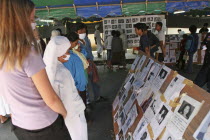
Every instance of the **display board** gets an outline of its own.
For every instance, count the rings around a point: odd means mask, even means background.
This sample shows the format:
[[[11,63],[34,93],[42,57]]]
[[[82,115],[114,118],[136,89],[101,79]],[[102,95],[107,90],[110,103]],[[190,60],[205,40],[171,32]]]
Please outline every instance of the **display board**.
[[[179,140],[183,139],[190,140],[208,140],[210,137],[210,94],[192,83],[193,82],[185,78],[169,68],[168,67],[149,57],[141,51],[134,61],[128,74],[113,103],[113,119],[114,131],[116,140]]]
[[[103,21],[103,27],[104,39],[105,41],[111,31],[114,30],[124,29],[127,36],[128,42],[128,46],[131,47],[138,47],[139,45],[139,43],[140,37],[139,37],[135,34],[135,30],[133,26],[135,24],[140,22],[141,23],[145,23],[149,26],[149,30],[155,31],[155,26],[156,22],[160,22],[159,21],[163,22],[163,26],[167,25],[166,24],[165,15],[144,15],[142,16],[138,16],[124,17],[106,18]]]
[[[180,45],[182,38],[180,35],[176,34],[172,35],[166,35],[166,56],[164,62],[164,63],[169,64],[175,64],[179,58],[180,52]],[[198,34],[199,38],[199,42],[198,51],[194,54],[193,61],[194,64],[203,64],[204,56],[205,56],[205,52],[204,50],[200,50],[202,39],[201,34]]]

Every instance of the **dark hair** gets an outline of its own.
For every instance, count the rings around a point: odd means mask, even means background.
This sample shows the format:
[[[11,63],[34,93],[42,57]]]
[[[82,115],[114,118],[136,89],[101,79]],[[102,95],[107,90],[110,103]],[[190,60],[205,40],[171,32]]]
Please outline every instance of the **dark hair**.
[[[187,39],[188,35],[187,34],[183,34],[183,39]]]
[[[194,25],[192,25],[189,27],[189,31],[192,33],[196,33],[197,29],[198,28]]]
[[[86,29],[87,28],[85,24],[83,23],[76,23],[73,25],[72,32],[79,32],[77,31],[85,28]]]
[[[120,36],[120,32],[119,31],[115,31],[114,36],[115,37],[119,37]]]
[[[208,26],[208,23],[204,23],[203,27],[204,26]]]
[[[178,31],[183,31],[180,29],[178,29]]]
[[[67,38],[68,38],[70,42],[74,42],[78,40],[79,39],[79,35],[78,34],[74,32],[71,32],[67,34]]]
[[[55,29],[60,32],[60,35],[62,35],[62,30],[59,28]]]
[[[147,30],[147,25],[144,23],[136,23],[135,25],[134,23],[134,28],[137,28],[139,31],[141,29],[143,31]]]
[[[111,33],[112,36],[115,36],[116,32],[115,30],[112,30]]]
[[[191,105],[187,103],[187,104],[184,105],[180,111],[179,109],[179,113],[184,114],[184,110],[188,105],[190,108],[189,112],[186,114],[186,116],[188,120],[191,114],[191,109],[192,111]]]
[[[161,22],[156,22],[156,24],[162,27],[163,25],[163,23]]]

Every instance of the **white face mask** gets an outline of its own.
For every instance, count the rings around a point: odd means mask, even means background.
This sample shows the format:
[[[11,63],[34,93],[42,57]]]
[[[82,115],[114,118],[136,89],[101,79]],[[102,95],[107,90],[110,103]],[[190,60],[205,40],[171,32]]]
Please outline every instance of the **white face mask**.
[[[82,33],[84,34],[79,34],[79,38],[83,40],[85,39],[86,35],[86,33]]]
[[[31,23],[32,30],[35,30],[36,28],[36,23]]]
[[[77,50],[79,47],[79,45],[77,45],[73,48],[71,49],[73,50]]]

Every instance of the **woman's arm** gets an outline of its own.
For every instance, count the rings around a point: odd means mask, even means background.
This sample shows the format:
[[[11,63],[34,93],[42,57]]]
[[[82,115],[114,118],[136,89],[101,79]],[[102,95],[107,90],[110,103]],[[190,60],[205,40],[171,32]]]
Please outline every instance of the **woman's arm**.
[[[36,87],[46,104],[54,111],[60,114],[65,118],[67,114],[67,112],[63,104],[60,99],[55,92],[52,87],[50,83],[45,69],[43,69],[37,73],[36,74],[32,76],[32,79]]]

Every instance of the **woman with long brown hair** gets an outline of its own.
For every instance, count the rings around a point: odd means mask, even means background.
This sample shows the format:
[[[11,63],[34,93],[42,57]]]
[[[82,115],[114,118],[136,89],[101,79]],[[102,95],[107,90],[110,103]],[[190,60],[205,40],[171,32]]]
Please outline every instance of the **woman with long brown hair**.
[[[0,94],[5,97],[11,109],[13,129],[15,134],[19,140],[48,140],[46,139],[55,140],[69,140],[71,139],[67,129],[64,123],[63,117],[65,118],[67,114],[66,110],[58,96],[57,96],[50,83],[47,76],[42,58],[32,30],[31,23],[34,19],[35,9],[35,5],[29,0],[0,0],[0,71],[0,83],[2,87]]]

